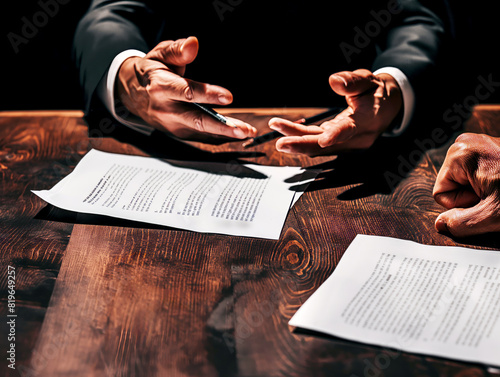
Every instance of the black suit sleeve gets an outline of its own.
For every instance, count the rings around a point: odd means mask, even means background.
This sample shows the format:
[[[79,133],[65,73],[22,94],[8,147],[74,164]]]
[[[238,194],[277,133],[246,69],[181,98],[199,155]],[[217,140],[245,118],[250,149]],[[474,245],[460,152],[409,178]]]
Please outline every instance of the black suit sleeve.
[[[380,52],[373,64],[373,70],[389,66],[399,68],[408,78],[415,93],[415,114],[422,113],[423,108],[435,100],[432,95],[439,95],[442,99],[446,96],[444,92],[447,63],[444,57],[449,57],[451,41],[453,32],[451,28],[452,21],[449,15],[447,1],[433,0],[427,4],[425,0],[418,1],[408,0],[400,0],[401,10],[380,41]]]
[[[75,34],[73,52],[75,62],[80,74],[80,82],[84,90],[85,109],[88,113],[97,86],[109,67],[113,59],[121,52],[130,49],[136,49],[147,53],[158,38],[158,34],[162,27],[162,20],[158,18],[146,3],[138,1],[119,1],[93,0],[89,9],[79,23]],[[148,28],[141,28],[141,25],[148,25]]]
[[[115,56],[126,49],[136,49],[147,52],[159,42],[164,19],[159,16],[162,12],[152,11],[159,5],[153,1],[94,0],[89,9],[77,27],[74,44],[74,57],[80,73],[80,80],[84,90],[86,110],[93,109],[95,104],[99,105],[99,101],[94,102],[96,88]],[[401,10],[392,16],[391,22],[381,30],[378,40],[380,51],[372,66],[373,70],[386,66],[398,67],[408,77],[417,97],[416,110],[421,106],[419,98],[428,98],[429,86],[438,74],[436,68],[440,57],[443,53],[448,26],[445,20],[446,7],[442,5],[445,0],[399,0]],[[396,0],[389,0],[394,4]],[[424,4],[429,1],[429,5]]]

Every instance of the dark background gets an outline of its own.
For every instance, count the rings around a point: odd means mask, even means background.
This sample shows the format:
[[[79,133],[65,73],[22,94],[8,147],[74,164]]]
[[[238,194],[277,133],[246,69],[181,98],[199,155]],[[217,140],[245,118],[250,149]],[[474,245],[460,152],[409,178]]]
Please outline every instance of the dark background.
[[[83,109],[82,94],[79,86],[78,77],[71,58],[72,40],[77,23],[90,4],[90,0],[69,0],[63,5],[53,0],[26,0],[22,1],[10,1],[3,5],[0,17],[1,53],[0,66],[2,74],[1,79],[0,110],[45,109]],[[456,46],[459,51],[459,56],[448,68],[453,71],[456,79],[452,84],[459,103],[469,95],[473,94],[480,75],[486,78],[492,74],[494,81],[500,82],[498,50],[499,23],[495,3],[482,0],[473,3],[459,4],[457,0],[452,0],[451,5],[456,18]],[[52,14],[38,20],[44,25],[18,45],[17,53],[8,37],[11,32],[23,38],[23,29],[27,20],[32,22],[34,17],[42,11],[46,13],[40,4],[58,4],[58,9],[52,8]],[[500,102],[500,90],[496,90],[490,97],[482,102]],[[435,88],[430,88],[434,95],[441,90],[441,83],[437,82]]]
[[[83,0],[69,0],[67,4],[62,5],[54,1],[59,6],[59,10],[54,7],[53,15],[47,16],[47,21],[43,27],[38,27],[31,38],[27,38],[27,43],[19,43],[17,54],[8,38],[9,33],[14,33],[23,37],[22,29],[24,24],[23,17],[31,21],[36,13],[43,11],[38,0],[26,0],[22,1],[8,1],[3,4],[0,17],[1,37],[1,62],[2,70],[0,110],[43,109],[81,109],[83,105],[78,79],[78,75],[71,60],[71,49],[74,32],[78,21],[88,7],[91,1]],[[40,16],[39,24],[44,25],[44,19]],[[52,1],[42,0],[43,3],[52,3]]]

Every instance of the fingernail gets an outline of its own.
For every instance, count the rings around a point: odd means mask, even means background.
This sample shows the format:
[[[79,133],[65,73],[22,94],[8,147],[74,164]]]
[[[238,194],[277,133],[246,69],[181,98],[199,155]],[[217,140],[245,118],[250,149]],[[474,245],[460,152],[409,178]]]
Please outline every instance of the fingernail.
[[[229,104],[230,102],[230,98],[226,97],[228,96],[223,95],[219,95],[218,98],[219,102],[223,104]]]
[[[340,76],[342,75],[335,74],[333,75],[332,76],[341,80],[346,87],[348,86],[348,84],[344,77]]]
[[[276,149],[281,152],[289,153],[291,152],[291,148],[287,146],[283,146],[279,148]]]
[[[441,218],[439,218],[436,220],[435,227],[438,232],[449,232],[449,230],[447,224],[445,220]]]

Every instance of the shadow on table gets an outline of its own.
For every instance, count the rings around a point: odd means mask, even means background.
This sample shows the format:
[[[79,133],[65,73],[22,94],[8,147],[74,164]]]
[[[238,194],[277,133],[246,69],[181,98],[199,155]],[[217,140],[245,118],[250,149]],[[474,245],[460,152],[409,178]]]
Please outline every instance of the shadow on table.
[[[429,356],[422,354],[411,353],[405,352],[400,349],[373,345],[344,339],[314,331],[307,330],[298,328],[294,328],[293,333],[299,336],[308,336],[316,339],[312,342],[307,342],[310,346],[309,352],[311,356],[305,358],[304,362],[308,363],[307,369],[322,370],[320,369],[330,370],[338,364],[338,356],[334,357],[336,353],[342,353],[342,359],[341,367],[344,363],[348,363],[354,370],[350,371],[351,373],[355,370],[361,375],[367,375],[380,376],[385,375],[404,376],[413,375],[413,370],[416,363],[420,364],[424,363],[430,369],[426,371],[431,375],[438,374],[431,363],[426,362]],[[486,371],[488,367],[481,364],[450,359],[433,355],[431,358],[442,362],[441,366],[449,366],[450,372],[456,368],[472,368]],[[423,358],[415,358],[420,355]]]
[[[500,247],[500,235],[499,231],[494,233],[489,233],[472,236],[461,238],[456,237],[448,233],[443,233],[450,237],[456,243],[464,245],[465,247],[478,248],[489,248],[497,251]]]
[[[66,210],[56,207],[50,204],[49,203],[36,214],[34,218],[38,220],[51,221],[74,224],[81,224],[94,225],[111,226],[133,228],[157,229],[168,230],[179,230],[181,229],[166,226],[118,218],[102,215],[80,213]]]
[[[169,137],[159,132],[155,132],[150,136],[139,133],[125,127],[118,125],[113,132],[109,135],[122,142],[131,144],[153,157],[168,160],[169,164],[179,167],[221,175],[259,179],[268,178],[265,174],[242,165],[238,158],[262,156],[266,154],[250,152],[229,152],[213,153],[205,151],[178,140]],[[102,215],[81,213],[65,210],[48,204],[40,210],[34,218],[41,220],[54,221],[75,224],[103,225],[110,226],[170,230],[181,230],[177,228]]]
[[[129,144],[134,146],[152,157],[173,160],[215,162],[238,162],[239,158],[261,157],[266,155],[260,152],[245,151],[231,152],[210,152],[196,147],[188,143],[155,130],[151,135],[147,135],[140,133],[122,125],[117,124],[109,134],[105,135],[115,139],[120,142]],[[225,142],[234,141],[226,138],[221,138],[211,143],[217,145]]]
[[[309,186],[298,184],[291,189],[302,192],[307,187],[307,191],[311,191],[355,185],[338,196],[340,200],[354,200],[378,194],[391,194],[395,189],[413,170],[421,161],[427,150],[438,148],[446,144],[455,136],[453,132],[445,132],[445,137],[441,136],[441,143],[429,136],[433,133],[433,129],[409,132],[404,136],[396,138],[381,138],[368,150],[339,154],[335,160],[309,167],[312,169],[321,169],[322,173]],[[159,131],[155,131],[150,135],[141,134],[127,127],[117,124],[107,136],[112,137],[118,141],[132,145],[153,157],[172,160],[187,161],[195,161],[230,163],[237,165],[248,162],[239,159],[247,158],[264,157],[265,153],[250,151],[213,152],[203,150],[183,141],[171,137]],[[218,144],[228,141],[227,139],[220,139],[213,144]]]
[[[313,183],[309,186],[308,191],[321,190],[327,188],[337,188],[356,184],[338,196],[339,200],[354,200],[371,196],[377,194],[391,194],[401,182],[408,178],[411,173],[421,162],[424,156],[431,149],[441,148],[448,145],[455,135],[450,133],[448,137],[440,143],[427,141],[423,136],[418,137],[411,135],[399,138],[380,138],[370,149],[363,151],[356,151],[339,154],[336,159],[310,167],[313,169],[319,169],[323,171]]]

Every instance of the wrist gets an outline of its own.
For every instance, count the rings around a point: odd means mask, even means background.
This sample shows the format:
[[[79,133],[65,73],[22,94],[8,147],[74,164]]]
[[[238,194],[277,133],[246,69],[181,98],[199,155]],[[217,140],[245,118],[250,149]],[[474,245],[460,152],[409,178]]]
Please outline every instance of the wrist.
[[[390,132],[399,126],[403,119],[404,108],[403,103],[403,96],[402,91],[398,83],[393,76],[387,73],[380,73],[375,76],[383,82],[384,92],[383,101],[387,103],[384,106],[387,110],[384,117],[386,119],[384,132]]]
[[[395,78],[391,75],[386,73],[381,73],[376,75],[376,77],[380,78],[384,83],[386,98],[390,101],[391,107],[397,113],[399,113],[403,106],[403,96],[402,91],[398,83]]]
[[[382,76],[392,82],[393,78],[398,85],[402,98],[401,112],[402,116],[402,120],[398,125],[393,121],[394,128],[384,133],[383,136],[388,137],[395,137],[401,135],[408,127],[412,119],[415,106],[415,94],[408,78],[400,69],[393,67],[383,67],[375,71],[374,75],[378,76],[384,74],[391,76],[392,77]]]
[[[120,66],[115,83],[115,99],[119,101],[131,112],[136,115],[140,116],[137,111],[137,105],[133,98],[136,97],[136,94],[140,85],[138,78],[137,63],[141,58],[139,57],[129,57]]]

